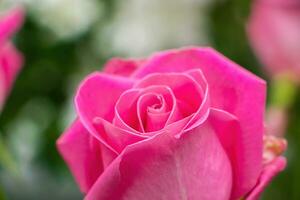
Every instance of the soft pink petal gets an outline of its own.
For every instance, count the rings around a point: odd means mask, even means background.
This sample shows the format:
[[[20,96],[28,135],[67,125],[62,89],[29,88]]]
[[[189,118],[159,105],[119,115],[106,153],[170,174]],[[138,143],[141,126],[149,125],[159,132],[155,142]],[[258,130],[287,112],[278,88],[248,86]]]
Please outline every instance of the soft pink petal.
[[[139,96],[141,95],[142,91],[134,89],[130,89],[130,90],[125,91],[120,97],[116,103],[115,108],[115,116],[113,120],[113,124],[116,126],[124,129],[130,131],[137,133],[143,131],[143,126],[142,122],[139,118],[137,108],[137,104],[136,106]]]
[[[201,69],[208,83],[211,106],[220,109],[224,110],[236,116],[240,122],[242,132],[243,144],[245,151],[245,155],[251,164],[245,165],[244,189],[250,190],[254,185],[262,169],[262,145],[263,123],[265,104],[266,86],[264,81],[242,68],[211,48],[186,48],[188,49],[173,50],[155,54],[139,69],[135,72],[135,77],[140,78],[144,77],[152,73],[185,72],[192,69]]]
[[[166,134],[162,134],[148,140],[127,147],[123,153],[118,157],[97,181],[86,197],[85,200],[117,200],[121,199],[140,200],[166,199],[179,200],[183,199],[196,200],[227,200],[230,196],[232,180],[231,177],[231,167],[227,156],[214,132],[208,126],[204,125],[195,129],[185,133],[178,139]]]
[[[166,112],[164,113],[158,113],[160,114],[152,113],[148,113],[146,123],[146,129],[149,133],[150,132],[158,131],[164,128],[168,119],[170,112]]]
[[[7,13],[3,16],[0,16],[0,111],[2,107],[6,98],[9,93],[12,86],[13,82],[21,67],[23,62],[22,56],[10,42],[9,37],[15,32],[19,29],[22,24],[24,16],[24,11],[20,8],[16,8]]]
[[[101,118],[96,118],[94,122],[95,122],[95,127],[100,136],[105,139],[105,144],[109,144],[107,145],[112,148],[115,152],[120,153],[121,153],[124,148],[129,145],[140,141],[147,138],[147,137],[125,129],[120,128],[109,122]]]
[[[255,1],[263,3],[266,3],[270,5],[283,6],[294,6],[298,5],[299,7],[300,1],[298,0],[255,0]]]
[[[174,102],[176,102],[175,106],[166,124],[170,126],[166,127],[174,130],[173,127],[180,125],[184,125],[184,128],[188,128],[191,129],[198,126],[200,124],[205,120],[208,114],[209,102],[208,90],[208,86],[206,81],[201,71],[199,70],[191,70],[186,73],[154,73],[147,76],[137,82],[134,88],[144,88],[155,85],[169,87],[176,98]],[[179,132],[182,130],[180,129],[174,132]],[[185,124],[181,123],[184,122]]]
[[[251,44],[256,54],[260,60],[265,66],[269,73],[273,75],[277,75],[284,73],[295,75],[296,78],[300,76],[300,0],[279,2],[279,0],[275,1],[267,0],[269,1],[255,1],[252,7],[252,11],[248,23],[248,31]]]
[[[145,61],[141,59],[129,59],[117,58],[113,58],[106,63],[103,69],[103,72],[111,74],[123,76],[127,77],[134,73],[134,71]]]
[[[202,102],[202,96],[203,90],[192,78],[185,74],[181,73],[154,73],[147,76],[141,80],[137,82],[137,84],[133,87],[138,88],[144,88],[155,85],[162,85],[170,87],[176,98],[176,102],[183,117],[189,116],[197,111],[200,106]]]
[[[209,87],[205,77],[200,69],[196,69],[194,70],[190,70],[186,72],[187,74],[188,75],[197,82],[202,89],[202,102],[197,110],[194,115],[189,122],[186,127],[187,129],[191,129],[198,126],[200,124],[206,119],[209,113],[210,102]]]
[[[22,66],[23,62],[23,58],[21,54],[11,43],[7,42],[6,44],[0,47],[0,73],[4,73],[4,87],[7,93],[10,89],[18,73]]]
[[[77,119],[66,132],[61,136],[57,142],[57,146],[60,153],[63,157],[66,162],[69,166],[82,192],[87,192],[98,178],[102,172],[104,167],[103,165],[101,145],[97,139],[96,139],[90,134],[87,131]],[[110,160],[112,160],[116,155],[111,152],[109,154],[108,150],[105,150],[105,157],[106,161],[108,161],[107,157],[111,157]],[[106,148],[103,145],[102,148]]]
[[[24,16],[24,11],[22,8],[18,7],[10,11],[5,15],[4,16],[0,16],[0,46],[8,40],[11,35],[15,33],[21,26],[23,24]]]
[[[4,45],[0,46],[0,111],[2,107],[5,101],[5,100],[9,94],[12,87],[15,79],[21,68],[23,63],[23,58],[21,54],[18,51],[11,43],[8,42]]]
[[[279,157],[277,158],[269,164],[265,166],[259,178],[258,182],[254,188],[246,198],[246,200],[258,200],[261,194],[273,178],[275,176],[284,169],[286,165],[286,161],[284,157]]]
[[[172,91],[169,87],[165,86],[155,85],[157,86],[150,86],[146,88],[142,88],[138,89],[137,88],[128,90],[122,94],[115,106],[116,110],[115,111],[115,117],[113,121],[114,125],[123,131],[136,135],[143,137],[147,137],[162,133],[166,131],[174,133],[174,135],[180,133],[186,125],[191,119],[192,115],[183,119],[181,118],[180,114],[176,105],[175,97]],[[151,132],[145,132],[141,131],[138,127],[143,125],[143,120],[140,115],[135,116],[137,111],[139,115],[138,109],[135,108],[138,106],[138,101],[140,96],[149,92],[156,92],[163,95],[168,103],[172,102],[172,109],[166,124],[165,128],[157,131]]]
[[[158,100],[158,96],[161,96],[165,101],[165,109],[168,110],[172,109],[170,115],[166,116],[171,120],[178,116],[178,110],[176,107],[176,101],[174,95],[169,87],[163,86],[149,86],[151,87],[135,89],[128,90],[122,94],[116,104],[115,109],[115,113],[114,124],[119,127],[136,133],[144,133],[150,131],[146,129],[147,123],[147,118],[149,113],[148,110],[148,106],[153,106],[146,104],[143,100],[145,95],[149,95],[150,94],[156,96],[154,99]]]
[[[240,127],[239,122],[236,117],[228,113],[228,112],[216,109],[211,109],[210,114],[208,118],[209,122],[213,128],[229,158],[231,162],[233,173],[233,183],[231,197],[232,200],[239,199],[245,195],[249,191],[248,184],[249,180],[244,179],[249,177],[247,177],[247,169],[246,171],[248,165],[252,165],[251,161],[246,156],[247,151],[247,147],[243,145],[244,141]],[[256,179],[250,181],[256,182]]]
[[[170,112],[166,103],[162,94],[151,93],[147,93],[140,97],[137,106],[138,107],[140,116],[142,116],[141,119],[144,123],[143,125],[146,132],[151,132],[160,130],[164,128],[169,117],[170,113]],[[156,106],[157,108],[154,107]]]
[[[95,127],[95,120],[98,118],[103,118],[111,123],[114,116],[114,107],[121,94],[126,90],[132,87],[134,80],[129,79],[96,72],[87,77],[81,84],[77,92],[75,99],[76,108],[80,119],[86,129],[102,142],[107,145],[104,138],[102,137],[101,132],[99,133]]]

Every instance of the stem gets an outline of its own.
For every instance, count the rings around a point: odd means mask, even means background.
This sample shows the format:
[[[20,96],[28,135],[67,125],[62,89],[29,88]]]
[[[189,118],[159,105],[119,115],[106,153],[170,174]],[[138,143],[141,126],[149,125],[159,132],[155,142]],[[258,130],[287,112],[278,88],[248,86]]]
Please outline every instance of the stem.
[[[275,107],[286,109],[290,108],[294,101],[297,91],[297,86],[294,81],[289,78],[286,76],[281,76],[283,77],[278,77],[272,81],[271,85],[270,98],[270,106]]]

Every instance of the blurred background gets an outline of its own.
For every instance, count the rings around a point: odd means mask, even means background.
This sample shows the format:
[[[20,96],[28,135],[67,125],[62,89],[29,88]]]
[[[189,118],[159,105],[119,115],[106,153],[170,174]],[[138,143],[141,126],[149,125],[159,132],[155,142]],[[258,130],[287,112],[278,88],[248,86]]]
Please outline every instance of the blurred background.
[[[124,1],[117,0],[0,0],[0,9],[4,10],[17,3],[21,3],[25,5],[27,16],[23,27],[14,38],[14,42],[25,58],[25,64],[15,83],[10,95],[0,116],[0,153],[1,157],[0,179],[1,183],[0,192],[0,199],[83,199],[67,167],[56,150],[55,141],[75,117],[73,106],[73,94],[79,82],[88,74],[96,70],[100,70],[106,60],[114,56],[123,57],[144,57],[155,51],[189,45],[211,46],[241,65],[271,83],[273,78],[267,74],[251,49],[246,31],[246,25],[253,1],[247,0],[131,0]],[[286,154],[289,160],[287,169],[276,178],[265,192],[263,199],[267,200],[300,199],[300,158],[300,100],[299,92],[293,92],[293,101],[290,101],[287,109],[289,120],[287,125],[286,136],[289,142],[289,148]]]

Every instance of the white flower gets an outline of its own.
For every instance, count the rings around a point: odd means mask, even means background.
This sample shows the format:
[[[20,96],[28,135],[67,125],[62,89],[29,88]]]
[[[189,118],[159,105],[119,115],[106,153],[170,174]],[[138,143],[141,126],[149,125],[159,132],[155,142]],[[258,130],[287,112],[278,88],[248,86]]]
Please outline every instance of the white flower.
[[[67,39],[75,37],[83,33],[89,29],[101,16],[103,6],[96,0],[4,0],[4,5],[15,3],[21,3],[26,5],[27,9],[33,17],[36,22],[45,27],[56,35],[58,39]]]

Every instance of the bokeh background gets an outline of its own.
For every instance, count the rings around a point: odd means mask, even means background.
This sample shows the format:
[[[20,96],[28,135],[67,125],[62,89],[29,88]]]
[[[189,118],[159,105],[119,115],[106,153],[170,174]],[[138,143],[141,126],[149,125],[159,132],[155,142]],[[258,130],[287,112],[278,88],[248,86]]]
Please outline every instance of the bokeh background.
[[[252,72],[265,79],[269,80],[250,47],[245,30],[247,20],[251,5],[251,0],[129,0],[125,1],[119,0],[0,0],[0,9],[4,10],[16,3],[24,3],[27,14],[24,26],[14,39],[16,45],[24,54],[26,62],[16,81],[13,89],[0,116],[0,153],[1,157],[0,176],[1,185],[0,190],[0,199],[58,199],[83,199],[68,169],[56,150],[55,141],[75,117],[73,106],[73,94],[79,82],[88,74],[96,70],[100,70],[106,60],[113,56],[124,57],[142,57],[163,49],[174,48],[190,45],[211,46]],[[300,97],[298,93],[289,111],[289,121],[286,135],[289,142],[289,148],[286,154],[289,160],[287,169],[276,178],[265,192],[263,199],[267,200],[300,199],[300,158]]]

